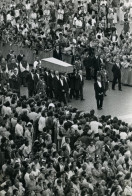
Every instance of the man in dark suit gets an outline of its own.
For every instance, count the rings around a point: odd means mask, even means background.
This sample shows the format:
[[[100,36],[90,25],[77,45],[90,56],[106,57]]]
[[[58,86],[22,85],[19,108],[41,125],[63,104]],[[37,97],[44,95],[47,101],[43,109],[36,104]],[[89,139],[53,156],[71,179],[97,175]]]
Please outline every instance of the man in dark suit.
[[[29,96],[31,96],[32,97],[34,93],[34,70],[32,69],[30,73],[29,71],[28,78],[28,84]]]
[[[16,68],[18,68],[18,63],[15,62],[17,61],[13,58],[11,59],[10,60],[7,65],[8,69],[8,71],[12,71]]]
[[[65,85],[64,78],[63,74],[60,74],[60,90],[59,97],[59,101],[64,103],[65,105],[66,103],[66,96]]]
[[[76,75],[76,71],[74,68],[73,73],[71,73],[69,74],[69,78],[70,82],[69,80],[70,94],[70,98],[71,100],[74,96],[75,98],[75,87]]]
[[[79,88],[80,97],[81,101],[86,99],[83,98],[83,90],[84,84],[84,80],[82,72],[82,70],[79,70],[79,74],[80,84],[80,90]]]
[[[55,71],[55,76],[53,80],[53,88],[54,94],[56,99],[59,100],[60,92],[60,81],[59,72],[57,71]]]
[[[102,86],[101,80],[101,76],[97,76],[97,80],[94,84],[95,96],[97,104],[97,109],[100,110],[102,109],[103,104],[103,100],[104,96],[103,98],[104,94],[103,96],[104,92],[103,85]]]
[[[48,79],[49,75],[49,71],[46,67],[44,70],[44,79],[46,86],[46,93],[48,97],[49,95],[49,84]]]
[[[70,102],[69,89],[70,81],[68,76],[66,72],[64,75],[64,87],[66,95],[66,102]]]
[[[37,89],[36,89],[38,81],[40,80],[39,70],[38,69],[35,71],[34,78],[34,88],[35,94],[37,91]]]
[[[20,78],[18,74],[18,69],[16,68],[15,67],[13,75],[11,77],[11,87],[14,93],[18,93],[19,96],[20,94]]]
[[[53,57],[59,60],[62,60],[61,50],[59,46],[55,46],[57,47],[53,50]]]
[[[99,54],[95,54],[95,55],[92,59],[92,64],[94,71],[94,76],[95,82],[97,79],[97,73],[100,69],[101,65],[101,61],[99,56],[97,55]]]
[[[91,72],[92,60],[91,56],[88,54],[86,54],[86,56],[83,61],[83,64],[85,68],[86,72],[86,80],[91,80]]]
[[[8,86],[9,88],[9,76],[7,72],[6,73],[6,68],[4,67],[3,66],[0,74],[0,85],[2,90],[5,86]]]
[[[49,74],[47,78],[47,81],[48,89],[49,96],[52,100],[53,96],[53,84],[54,78],[54,74],[53,70],[50,70]]]
[[[80,69],[76,75],[75,86],[76,95],[76,99],[78,99],[80,95],[80,98],[82,100],[84,100],[83,96],[83,92],[84,80],[82,73],[82,69],[81,71]]]
[[[119,59],[116,59],[116,63],[114,64],[112,68],[113,76],[112,86],[112,90],[115,90],[115,86],[118,79],[118,88],[121,92],[122,91],[121,86],[121,66],[119,62]]]
[[[21,49],[19,56],[18,54],[17,59],[18,63],[19,63],[24,59],[22,58],[26,55],[24,55],[22,50]]]

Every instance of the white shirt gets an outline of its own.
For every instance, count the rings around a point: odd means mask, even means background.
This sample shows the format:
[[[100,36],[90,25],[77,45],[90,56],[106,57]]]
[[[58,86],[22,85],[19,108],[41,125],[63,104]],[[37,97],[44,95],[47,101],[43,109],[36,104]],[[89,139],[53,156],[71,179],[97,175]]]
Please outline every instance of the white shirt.
[[[102,82],[98,81],[97,82],[100,88],[102,87],[101,83]]]
[[[58,19],[59,19],[63,20],[64,10],[62,9],[63,10],[59,9],[58,12]]]
[[[28,116],[30,119],[31,120],[35,121],[37,119],[38,115],[38,113],[34,112],[30,112],[28,115]]]
[[[33,65],[33,69],[37,69],[36,68],[38,64],[38,61],[35,61]]]
[[[21,125],[17,123],[15,127],[15,134],[18,136],[23,136],[23,129],[22,125]]]
[[[27,173],[26,173],[24,177],[24,178],[26,185],[26,187],[28,183],[30,179],[29,180],[29,175],[31,174]]]
[[[75,25],[77,26],[75,27],[81,28],[82,26],[82,21],[80,20],[76,20]]]
[[[41,116],[38,123],[39,124],[38,128],[40,132],[41,131],[42,132],[44,127],[46,126],[45,121],[46,123],[46,118]]]
[[[91,121],[90,123],[91,129],[95,134],[99,132],[98,131],[99,126],[101,126],[103,125],[99,122],[95,121]]]
[[[12,20],[12,16],[9,14],[7,14],[7,21],[11,21]]]
[[[63,87],[63,81],[64,80],[60,79],[61,84]]]
[[[29,3],[27,4],[25,4],[26,9],[29,10],[31,9],[31,4]]]
[[[56,75],[56,76],[59,81],[59,76]]]
[[[80,75],[80,78],[82,82],[82,75]]]
[[[121,132],[120,135],[120,139],[126,140],[127,138],[127,133],[123,132]]]
[[[2,112],[3,116],[8,115],[9,117],[12,113],[12,111],[10,107],[3,106],[2,108]]]

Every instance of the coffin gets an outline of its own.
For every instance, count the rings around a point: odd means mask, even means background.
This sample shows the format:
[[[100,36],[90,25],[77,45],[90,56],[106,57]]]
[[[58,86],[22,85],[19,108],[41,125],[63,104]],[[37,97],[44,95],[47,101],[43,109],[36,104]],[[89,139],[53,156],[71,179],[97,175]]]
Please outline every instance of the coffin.
[[[46,58],[41,60],[42,66],[42,67],[47,68],[51,70],[62,72],[71,73],[73,72],[73,65],[67,63],[60,60],[56,59],[52,57],[50,58]]]

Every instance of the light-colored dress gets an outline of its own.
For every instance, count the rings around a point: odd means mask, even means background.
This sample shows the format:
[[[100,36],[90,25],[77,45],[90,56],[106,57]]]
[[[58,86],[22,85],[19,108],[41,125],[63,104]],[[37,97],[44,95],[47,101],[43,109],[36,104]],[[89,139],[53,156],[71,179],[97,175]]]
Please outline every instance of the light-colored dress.
[[[124,14],[123,7],[120,7],[119,12],[119,19],[120,21],[124,21]]]

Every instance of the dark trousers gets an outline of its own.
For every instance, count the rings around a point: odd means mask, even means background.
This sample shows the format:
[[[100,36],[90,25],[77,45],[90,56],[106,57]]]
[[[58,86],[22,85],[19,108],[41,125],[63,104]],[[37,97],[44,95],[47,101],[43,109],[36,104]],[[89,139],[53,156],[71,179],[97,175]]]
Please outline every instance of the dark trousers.
[[[76,99],[80,98],[79,97],[79,90],[75,90],[76,95]]]
[[[91,80],[91,69],[86,67],[86,80]]]
[[[49,96],[52,100],[53,96],[53,89],[51,88],[49,88]]]
[[[59,95],[60,97],[59,93],[60,94],[59,92],[55,90],[54,93],[56,101],[57,100],[59,100]]]
[[[32,88],[33,89],[28,88],[29,92],[29,96],[32,97],[34,94],[34,89]]]
[[[83,86],[81,86],[79,90],[81,101],[83,98]]]
[[[101,108],[103,105],[103,93],[102,95],[98,95],[98,97],[96,97],[97,107],[97,108]]]
[[[74,96],[75,98],[75,90],[71,88],[70,91],[70,98],[71,100]]]
[[[65,105],[66,103],[66,96],[64,92],[61,92],[59,96],[59,101],[64,103]]]
[[[97,78],[97,71],[99,70],[95,69],[94,70],[94,79],[96,82]]]
[[[117,76],[119,75],[115,76],[114,76],[112,84],[112,89],[114,89],[118,79],[118,89],[121,90],[121,76]]]

